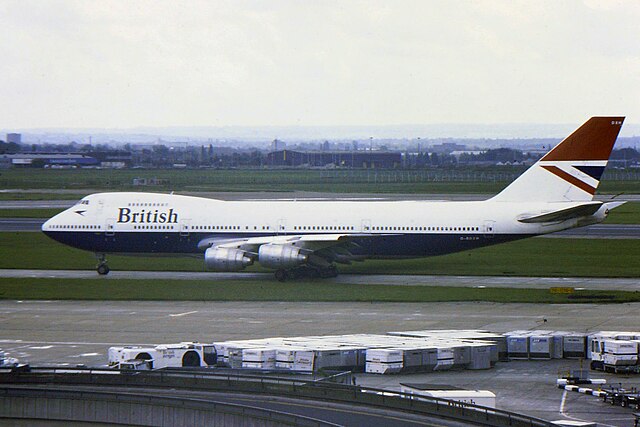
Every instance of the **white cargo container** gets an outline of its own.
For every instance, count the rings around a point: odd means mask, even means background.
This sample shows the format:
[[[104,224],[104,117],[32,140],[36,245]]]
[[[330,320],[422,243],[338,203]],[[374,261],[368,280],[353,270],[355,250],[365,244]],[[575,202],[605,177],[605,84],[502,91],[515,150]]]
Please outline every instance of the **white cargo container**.
[[[551,334],[553,341],[553,352],[551,357],[554,359],[559,359],[563,358],[564,342],[564,337],[569,333],[564,331],[556,331]]]
[[[275,365],[276,369],[291,370],[293,369],[296,347],[284,347],[282,348],[277,348],[276,351]]]
[[[365,372],[369,373],[388,374],[400,372],[403,368],[403,351],[400,349],[368,349],[366,352],[366,359]]]
[[[394,363],[403,362],[403,349],[381,348],[379,349],[368,349],[366,352],[366,362],[383,363]]]
[[[575,333],[568,333],[563,337],[562,358],[587,358],[587,337],[585,334]]]
[[[602,343],[604,347],[604,352],[603,361],[605,365],[612,366],[632,366],[637,364],[638,360],[638,345],[635,341],[619,340],[604,340]]]
[[[447,370],[452,368],[454,364],[454,352],[452,348],[448,347],[439,347],[437,350],[437,363],[433,370]]]
[[[272,370],[276,368],[276,349],[272,348],[248,348],[242,350],[242,367],[249,369]]]
[[[548,335],[533,335],[529,337],[529,359],[547,360],[552,358],[554,351],[554,341],[552,336]]]
[[[468,344],[470,349],[470,361],[468,365],[467,364],[467,369],[473,370],[490,369],[492,365],[492,349],[497,349],[497,344],[483,343],[482,342],[476,343],[472,342]],[[497,351],[495,354],[497,355]]]
[[[510,359],[529,359],[529,334],[512,334],[507,336],[507,354]]]
[[[387,374],[391,374],[398,373],[404,368],[402,362],[388,363],[366,362],[365,369],[365,373]]]
[[[291,368],[295,371],[313,372],[315,368],[315,353],[310,350],[301,350],[303,349],[295,351],[293,367]]]

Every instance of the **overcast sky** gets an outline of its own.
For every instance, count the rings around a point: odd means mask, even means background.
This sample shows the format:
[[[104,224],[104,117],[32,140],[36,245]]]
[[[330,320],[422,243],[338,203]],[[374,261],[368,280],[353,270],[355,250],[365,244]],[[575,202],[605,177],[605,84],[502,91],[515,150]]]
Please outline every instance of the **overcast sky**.
[[[141,126],[382,125],[452,123],[582,123],[591,115],[627,115],[627,122],[640,123],[640,1],[382,1],[92,1],[0,0],[0,128],[66,127],[71,128],[125,128]]]

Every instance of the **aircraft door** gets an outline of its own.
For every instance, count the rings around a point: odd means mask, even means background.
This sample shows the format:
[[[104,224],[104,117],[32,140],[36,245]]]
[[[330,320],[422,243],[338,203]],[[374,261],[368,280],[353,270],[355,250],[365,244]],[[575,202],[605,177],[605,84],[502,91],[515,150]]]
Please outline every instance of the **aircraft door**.
[[[485,220],[483,224],[483,229],[484,237],[487,238],[492,238],[494,237],[495,229],[495,225],[496,221],[492,220]]]
[[[180,221],[180,236],[186,237],[189,236],[190,230],[190,219],[185,219]]]
[[[105,235],[108,236],[114,236],[115,232],[115,219],[113,218],[109,218],[106,220],[105,229]]]
[[[282,234],[286,234],[286,221],[285,219],[281,219],[279,220],[278,221],[277,229],[277,233],[278,235]]]
[[[371,230],[371,220],[369,219],[363,219],[361,223],[361,231],[367,233],[369,233]]]

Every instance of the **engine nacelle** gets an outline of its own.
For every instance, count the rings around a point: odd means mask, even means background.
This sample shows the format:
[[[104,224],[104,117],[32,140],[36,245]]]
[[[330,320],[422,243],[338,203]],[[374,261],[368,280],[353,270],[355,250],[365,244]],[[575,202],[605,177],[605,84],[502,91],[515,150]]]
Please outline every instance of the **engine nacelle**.
[[[277,269],[284,269],[298,266],[306,262],[308,257],[305,254],[301,253],[301,249],[290,245],[270,244],[260,245],[258,260],[261,265],[268,268]]]
[[[253,259],[247,255],[247,253],[239,249],[218,247],[211,247],[205,251],[204,259],[206,268],[210,270],[219,271],[238,271],[243,269],[247,266],[253,264]]]

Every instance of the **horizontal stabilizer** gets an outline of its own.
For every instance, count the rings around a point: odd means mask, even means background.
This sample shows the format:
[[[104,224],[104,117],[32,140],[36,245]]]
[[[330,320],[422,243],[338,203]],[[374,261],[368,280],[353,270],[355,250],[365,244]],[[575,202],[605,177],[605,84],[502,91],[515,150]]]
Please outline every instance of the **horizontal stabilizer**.
[[[559,222],[575,218],[593,215],[604,204],[601,202],[592,202],[590,203],[586,203],[571,207],[535,215],[526,215],[518,219],[519,222],[530,223]]]

